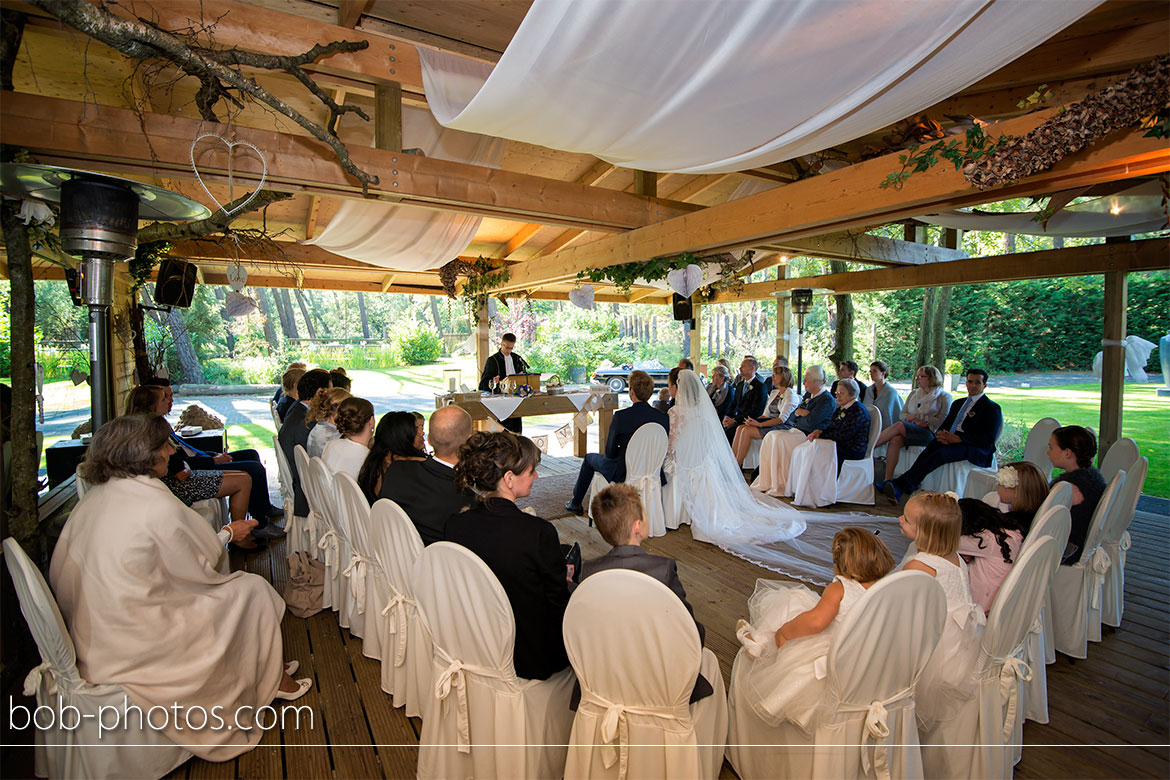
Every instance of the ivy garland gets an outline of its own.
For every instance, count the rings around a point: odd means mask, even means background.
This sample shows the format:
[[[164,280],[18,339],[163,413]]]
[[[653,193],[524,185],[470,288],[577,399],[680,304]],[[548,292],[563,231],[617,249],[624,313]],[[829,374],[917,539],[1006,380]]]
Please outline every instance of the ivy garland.
[[[467,277],[459,296],[467,305],[473,315],[480,304],[486,301],[493,289],[507,282],[511,276],[506,268],[497,268],[488,260],[481,256],[472,262],[456,259],[449,262],[439,269],[439,276],[448,297],[456,298],[456,282],[459,274]]]
[[[173,248],[173,244],[166,241],[157,241],[138,245],[134,257],[130,259],[128,266],[129,273],[134,282],[132,289],[132,296],[149,280],[151,274],[161,261],[164,256],[168,255]]]
[[[714,289],[728,289],[743,284],[741,275],[736,274],[745,264],[749,264],[753,253],[749,252],[738,259],[727,252],[705,257],[696,257],[693,253],[687,252],[674,256],[653,258],[647,261],[633,262],[601,268],[592,268],[578,272],[577,277],[581,281],[587,278],[593,282],[608,282],[613,284],[621,295],[629,295],[633,285],[639,281],[650,282],[665,280],[670,272],[695,264],[699,265],[716,263],[720,266],[721,280],[705,287],[708,298]]]
[[[963,142],[956,138],[940,140],[924,148],[917,146],[911,147],[906,154],[899,154],[899,161],[902,165],[900,170],[890,174],[881,182],[880,187],[900,189],[913,174],[927,171],[942,159],[952,162],[957,170],[963,169],[964,165],[982,159],[1002,148],[1014,138],[1005,135],[994,140],[984,132],[982,125],[977,122],[967,130]]]

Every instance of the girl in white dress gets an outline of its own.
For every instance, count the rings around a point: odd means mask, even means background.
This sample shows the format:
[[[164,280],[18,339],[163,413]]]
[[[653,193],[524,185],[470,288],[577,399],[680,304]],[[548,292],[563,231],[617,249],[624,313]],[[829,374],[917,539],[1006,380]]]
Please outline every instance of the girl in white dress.
[[[745,698],[763,721],[774,726],[787,719],[807,734],[821,703],[826,697],[827,656],[834,631],[871,586],[894,567],[895,560],[884,544],[871,532],[853,525],[837,532],[832,543],[835,577],[819,598],[805,586],[794,583],[760,580],[749,602],[750,624],[740,619],[737,625],[737,636],[743,645],[749,667],[745,676]]]
[[[939,643],[918,682],[915,699],[919,721],[926,728],[953,717],[960,703],[974,695],[974,670],[986,617],[983,610],[972,598],[967,565],[958,554],[963,517],[955,494],[919,492],[908,501],[899,520],[903,534],[915,542],[918,552],[902,567],[908,571],[922,571],[936,578],[946,594],[948,615]]]

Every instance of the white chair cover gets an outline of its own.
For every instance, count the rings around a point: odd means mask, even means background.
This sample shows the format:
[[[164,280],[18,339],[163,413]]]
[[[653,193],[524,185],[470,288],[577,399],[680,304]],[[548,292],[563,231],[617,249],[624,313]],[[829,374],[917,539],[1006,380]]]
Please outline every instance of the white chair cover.
[[[688,778],[713,780],[720,774],[727,731],[727,701],[717,659],[701,646],[695,624],[678,597],[663,584],[641,572],[616,569],[597,573],[583,581],[572,595],[564,617],[564,643],[581,688],[581,698],[572,729],[564,778]],[[713,684],[714,694],[691,705],[688,700],[699,671]]]
[[[334,545],[333,538],[337,539],[337,550],[334,598],[332,606],[337,612],[339,625],[343,628],[349,629],[351,634],[361,638],[363,626],[360,619],[354,619],[358,615],[357,602],[350,583],[350,577],[353,572],[351,566],[354,562],[354,549],[347,516],[342,513],[333,474],[320,458],[315,456],[310,458],[310,480],[319,499],[319,512],[323,519],[323,524],[335,532],[335,537],[327,533],[322,538],[325,552],[330,555]]]
[[[1108,554],[1100,546],[1102,532],[1111,514],[1116,511],[1126,472],[1120,470],[1110,482],[1100,500],[1089,527],[1084,547],[1077,562],[1071,565],[1057,567],[1052,587],[1053,622],[1055,649],[1073,658],[1085,658],[1087,654],[1087,640],[1100,641],[1101,611],[1101,598],[1105,575],[1111,563]]]
[[[1100,472],[1106,481],[1111,481],[1118,471],[1130,469],[1140,456],[1140,452],[1135,440],[1128,438],[1117,439],[1109,449],[1100,463]]]
[[[1054,663],[1056,659],[1052,622],[1051,593],[1051,587],[1045,597],[1040,619],[1041,625],[1040,641],[1046,664]],[[1070,509],[1072,504],[1072,485],[1066,482],[1060,482],[1053,486],[1033,517],[1038,519],[1044,516],[1048,509],[1058,505]],[[1045,703],[1043,708],[1045,720],[1037,722],[1047,722],[1047,706],[1045,697]],[[1067,546],[1068,533],[1062,537],[1054,535],[1058,540],[1063,538]],[[1025,658],[1029,663],[1033,663],[1034,658]],[[1034,719],[1030,710],[1027,717]]]
[[[793,492],[788,480],[794,451],[798,446],[807,441],[806,435],[797,429],[770,432],[763,437],[760,452],[759,475],[752,485],[753,489],[775,496],[792,496]]]
[[[1055,654],[1051,613],[1051,580],[1055,573],[1060,557],[1059,553],[1049,576],[1049,585],[1045,588],[1041,609],[1023,644],[1023,660],[1032,671],[1031,680],[1024,682],[1024,717],[1040,723],[1048,723],[1046,679],[1046,665],[1055,661]],[[1055,503],[1037,514],[1027,536],[1023,541],[1017,557],[1021,558],[1040,539],[1051,536],[1060,553],[1065,549],[1071,529],[1071,516],[1068,503]],[[1071,502],[1071,486],[1062,482],[1058,486],[1067,488],[1067,499]]]
[[[825,709],[814,724],[812,742],[793,725],[766,726],[742,697],[743,650],[736,658],[729,697],[730,719],[728,758],[743,780],[759,778],[923,778],[914,699],[916,682],[940,639],[946,615],[946,599],[940,584],[921,571],[894,573],[877,582],[851,611],[833,637],[828,657],[828,695]]]
[[[743,469],[748,470],[753,470],[760,466],[760,455],[762,444],[762,438],[758,439],[754,439],[750,442],[748,451],[743,462]]]
[[[866,454],[862,460],[845,460],[836,482],[837,502],[874,505],[874,467],[873,454],[875,443],[886,423],[880,411],[875,405],[867,404],[866,408],[870,416],[870,426]]]
[[[1051,575],[1060,558],[1057,541],[1045,535],[1034,542],[1027,551],[1021,553],[997,593],[982,636],[980,654],[972,675],[976,681],[975,697],[964,703],[955,718],[937,724],[922,733],[922,757],[926,777],[991,779],[1012,777],[1016,742],[1023,719],[1021,684],[1032,677],[1032,670],[1022,659],[1022,643],[1036,621]]]
[[[664,427],[654,424],[646,424],[639,427],[630,439],[625,453],[626,475],[625,483],[633,486],[638,490],[649,524],[651,536],[664,536],[667,530],[663,505],[663,492],[661,482],[661,472],[667,451],[668,439]],[[610,484],[600,473],[594,475],[585,502],[585,507],[587,514],[594,496]]]
[[[324,563],[324,552],[320,546],[321,537],[327,529],[324,525],[319,511],[314,510],[313,501],[309,498],[311,490],[308,486],[309,462],[309,456],[306,449],[300,445],[295,445],[294,450],[294,459],[296,463],[297,473],[302,476],[302,488],[308,501],[310,510],[301,527],[301,537],[311,555]],[[331,602],[327,601],[324,606],[330,608]],[[291,488],[291,469],[290,471],[290,490]],[[279,442],[276,450],[280,451]],[[327,585],[326,591],[331,592]]]
[[[350,593],[354,600],[354,612],[351,616],[351,622],[360,628],[360,632],[351,630],[354,635],[362,637],[363,656],[381,661],[385,618],[380,612],[389,599],[389,582],[374,554],[369,531],[371,520],[371,508],[361,489],[349,474],[335,473],[333,477],[340,512],[351,543],[351,560],[343,574],[348,577]]]
[[[284,511],[286,538],[286,551],[290,554],[301,551],[309,551],[310,555],[314,555],[314,549],[309,539],[306,526],[307,518],[295,516],[294,511],[295,502],[292,484],[291,470],[277,437],[273,436],[273,446],[278,468],[278,485]]]
[[[544,681],[518,679],[513,668],[515,629],[513,613],[501,584],[483,561],[465,547],[439,541],[425,548],[416,564],[414,582],[420,612],[433,637],[433,701],[423,722],[419,750],[418,776],[421,780],[476,777],[525,778],[555,778],[563,775],[572,720],[569,702],[575,677],[569,667]]]
[[[72,729],[61,728],[59,719],[55,717],[51,728],[35,728],[35,772],[38,776],[55,778],[160,778],[187,760],[192,754],[169,740],[161,731],[140,727],[136,715],[126,712],[127,706],[135,706],[122,687],[115,685],[94,685],[81,678],[77,669],[75,649],[55,600],[41,573],[12,537],[3,540],[4,556],[15,587],[23,614],[40,652],[42,663],[30,671],[25,680],[24,693],[30,696],[35,695],[37,707],[44,707],[55,714],[64,712],[72,725],[72,712],[77,714],[77,727]],[[115,711],[122,727],[101,729],[98,720],[104,712],[106,727],[110,725]],[[9,718],[20,717],[9,710]],[[42,717],[38,722],[48,725]]]
[[[338,612],[341,626],[349,628],[348,611],[344,597],[347,583],[343,574],[350,558],[349,542],[335,520],[337,503],[333,482],[322,462],[320,468],[310,459],[301,473],[301,483],[310,507],[310,517],[315,516],[314,528],[319,531],[317,544],[318,556],[325,565],[323,596],[323,607]]]
[[[801,444],[793,451],[788,483],[794,494],[794,505],[820,507],[842,502],[873,505],[874,501],[874,466],[872,457],[875,442],[882,428],[881,412],[874,405],[865,405],[871,419],[865,456],[859,460],[846,460],[841,466],[840,476],[837,475],[837,455],[835,442],[821,439]]]
[[[1133,519],[1148,470],[1148,459],[1140,456],[1126,471],[1125,480],[1116,510],[1108,521],[1103,531],[1101,546],[1110,557],[1111,565],[1105,575],[1102,597],[1101,619],[1104,624],[1116,627],[1120,627],[1124,606],[1124,570],[1127,550],[1131,547],[1131,539],[1128,528]]]
[[[985,468],[976,466],[967,460],[945,464],[926,475],[917,490],[940,492],[953,492],[962,497],[980,497],[987,492],[985,479],[980,488],[983,492],[975,493],[967,491],[967,481],[973,473],[981,472],[991,477],[992,489],[998,469],[996,456],[993,454],[990,466]],[[903,448],[903,452],[895,469],[895,477],[900,476],[912,466],[925,448],[920,446],[908,446]]]
[[[433,699],[432,686],[432,642],[429,630],[419,616],[413,582],[415,565],[423,550],[423,544],[416,528],[402,509],[390,499],[379,499],[373,506],[370,516],[370,538],[374,555],[387,579],[387,600],[377,607],[383,618],[381,684],[383,691],[393,695],[394,707],[404,707],[407,716],[427,718],[426,708]]]
[[[1052,433],[1060,426],[1059,421],[1049,416],[1036,422],[1027,435],[1022,459],[1035,465],[1047,481],[1053,469],[1053,465],[1047,454],[1048,443]],[[996,476],[993,472],[973,471],[969,475],[963,496],[977,498],[995,489]]]

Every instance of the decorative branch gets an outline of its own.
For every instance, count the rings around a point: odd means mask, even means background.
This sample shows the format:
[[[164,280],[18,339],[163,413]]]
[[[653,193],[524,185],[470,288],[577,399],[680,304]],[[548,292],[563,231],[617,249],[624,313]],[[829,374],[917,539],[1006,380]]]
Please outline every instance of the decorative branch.
[[[379,182],[378,177],[361,170],[353,162],[345,145],[335,133],[337,121],[346,113],[355,113],[368,121],[368,116],[356,106],[339,105],[313,82],[301,66],[333,53],[358,51],[368,47],[367,41],[339,41],[315,45],[309,51],[297,56],[270,55],[237,49],[219,50],[193,44],[192,34],[165,30],[144,19],[128,20],[111,13],[105,4],[94,5],[86,0],[30,0],[31,4],[51,14],[63,22],[126,55],[139,60],[165,59],[202,83],[195,101],[205,121],[219,123],[214,108],[222,98],[242,107],[240,99],[231,94],[232,90],[271,107],[332,148],[342,167],[362,184],[363,193],[368,193],[368,186]],[[305,85],[331,111],[327,127],[321,127],[238,70],[240,66],[285,71]]]
[[[1136,125],[1170,105],[1170,56],[1164,56],[1134,70],[1121,81],[1069,106],[1032,131],[1005,144],[981,160],[964,165],[963,172],[968,182],[981,189],[1010,184],[1020,179],[1049,169],[1065,157],[1089,146],[1113,132]]]
[[[292,198],[294,194],[262,189],[251,201],[245,211],[233,213],[233,209],[238,207],[250,198],[251,192],[234,200],[208,218],[185,223],[157,222],[141,228],[139,232],[139,244],[149,244],[163,241],[172,243],[184,240],[201,238],[226,231],[234,220],[246,213],[265,208],[273,203],[284,201]]]

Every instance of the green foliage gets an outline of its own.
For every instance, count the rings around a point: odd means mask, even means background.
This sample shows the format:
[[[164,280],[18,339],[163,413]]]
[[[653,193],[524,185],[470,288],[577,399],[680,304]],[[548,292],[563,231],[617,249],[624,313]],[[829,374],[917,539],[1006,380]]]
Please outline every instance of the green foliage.
[[[208,384],[279,384],[281,373],[286,365],[276,358],[261,356],[242,358],[214,358],[202,363]]]
[[[130,275],[134,282],[132,289],[136,291],[148,282],[151,274],[161,261],[162,257],[168,255],[174,246],[170,243],[165,241],[158,241],[145,244],[139,244],[136,249],[135,256],[129,260],[128,268]]]
[[[964,142],[954,138],[940,140],[924,148],[916,145],[910,148],[907,154],[899,154],[899,162],[903,165],[899,171],[890,174],[878,185],[883,188],[893,187],[898,190],[913,174],[927,171],[942,159],[950,161],[958,171],[967,163],[983,158],[996,151],[1011,140],[1012,136],[1004,135],[994,140],[984,132],[982,125],[976,123],[966,131]]]
[[[11,337],[10,314],[10,284],[6,279],[0,286],[0,376],[11,377]]]
[[[1165,139],[1170,138],[1170,108],[1164,108],[1142,123],[1142,128],[1148,131],[1144,133],[1144,137],[1148,137],[1160,139]]]
[[[545,373],[554,373],[567,382],[572,366],[583,366],[591,373],[602,361],[609,360],[617,364],[630,362],[634,355],[633,344],[618,339],[619,326],[617,319],[609,312],[564,309],[538,325],[535,342],[520,350],[533,370]]]
[[[401,356],[403,362],[407,365],[422,365],[431,363],[438,359],[442,353],[443,345],[441,338],[433,329],[419,323],[413,329],[405,330],[399,333],[395,340],[395,346]]]
[[[684,253],[673,257],[658,257],[642,262],[633,262],[597,269],[589,269],[578,273],[578,279],[587,278],[594,282],[608,281],[615,285],[621,294],[628,294],[633,284],[640,279],[648,282],[664,280],[670,272],[698,262],[692,253]]]
[[[965,370],[962,362],[953,358],[949,358],[945,360],[945,369],[944,373],[955,376],[959,375]]]

